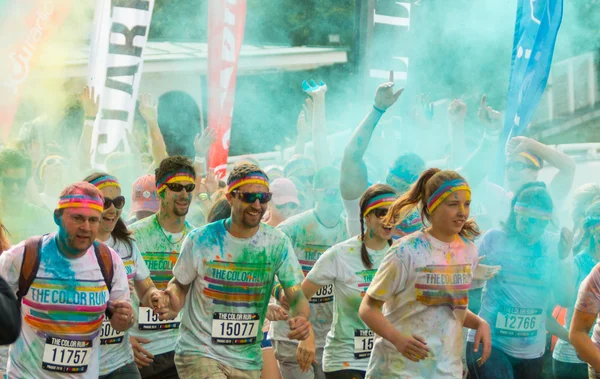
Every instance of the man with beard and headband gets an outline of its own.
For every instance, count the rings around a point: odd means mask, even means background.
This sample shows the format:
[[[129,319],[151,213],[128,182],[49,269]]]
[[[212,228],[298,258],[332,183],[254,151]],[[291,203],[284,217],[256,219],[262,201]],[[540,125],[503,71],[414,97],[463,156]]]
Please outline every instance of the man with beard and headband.
[[[311,332],[309,317],[309,305],[300,288],[303,276],[296,256],[288,238],[278,230],[261,222],[272,195],[269,191],[268,178],[260,168],[252,164],[241,164],[234,168],[228,178],[228,190],[226,197],[231,206],[231,217],[224,220],[217,221],[194,230],[184,241],[179,258],[173,270],[174,277],[165,292],[169,296],[170,306],[158,310],[162,318],[169,318],[183,309],[181,333],[177,342],[175,360],[180,378],[241,378],[260,379],[263,364],[260,344],[263,337],[262,326],[266,317],[271,291],[276,277],[280,283],[291,305],[291,311],[286,322],[290,326],[289,339],[306,339]]]
[[[304,274],[307,275],[320,256],[330,247],[348,239],[345,219],[341,216],[343,205],[339,187],[340,174],[339,170],[333,167],[324,167],[315,173],[312,190],[315,200],[315,207],[298,215],[289,218],[277,227],[289,237]],[[281,321],[272,323],[270,333],[273,343],[276,357],[280,364],[280,368],[284,379],[325,378],[321,365],[326,336],[331,327],[333,312],[333,284],[322,287],[309,301],[310,305],[310,321],[314,331],[316,351],[316,362],[308,370],[303,372],[297,361],[297,351],[298,344],[287,338],[289,332],[288,325]],[[287,307],[288,302],[284,294],[276,287],[274,296],[283,307]]]
[[[129,228],[132,232],[142,256],[150,272],[150,276],[158,289],[164,290],[172,276],[172,269],[178,257],[181,245],[186,236],[193,228],[185,219],[192,200],[192,193],[195,187],[195,173],[192,161],[182,156],[172,156],[163,160],[155,171],[156,185],[160,208],[157,213],[133,224]],[[134,309],[138,312],[137,323],[131,330],[131,341],[138,363],[143,378],[178,378],[174,360],[175,343],[179,334],[180,316],[170,321],[160,321],[150,308],[139,306],[139,300],[134,295]]]

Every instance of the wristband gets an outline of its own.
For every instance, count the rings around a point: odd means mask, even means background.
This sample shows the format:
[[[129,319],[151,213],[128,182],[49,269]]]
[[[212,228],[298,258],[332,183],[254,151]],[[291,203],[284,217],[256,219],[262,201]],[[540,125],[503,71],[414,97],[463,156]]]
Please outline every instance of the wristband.
[[[277,284],[274,288],[274,292],[273,294],[276,300],[279,301],[279,296],[281,292],[282,288],[283,287],[279,284]]]
[[[373,108],[380,113],[382,114],[386,113],[384,112],[386,111],[378,108],[374,105],[373,104]]]

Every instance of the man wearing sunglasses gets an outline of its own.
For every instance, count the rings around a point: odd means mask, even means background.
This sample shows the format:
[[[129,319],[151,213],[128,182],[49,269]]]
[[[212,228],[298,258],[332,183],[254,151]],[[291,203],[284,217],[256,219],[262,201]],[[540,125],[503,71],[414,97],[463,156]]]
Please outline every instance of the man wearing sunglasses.
[[[309,307],[300,287],[303,276],[300,267],[289,240],[284,234],[261,221],[271,197],[268,178],[260,168],[251,164],[241,164],[234,168],[228,178],[227,199],[231,206],[231,217],[201,227],[193,231],[184,242],[179,258],[173,270],[174,276],[165,292],[170,298],[170,309],[159,309],[159,313],[166,315],[184,309],[180,339],[177,343],[175,360],[180,378],[221,378],[228,377],[260,379],[263,364],[260,344],[263,336],[262,328],[266,315],[274,279],[278,279],[292,307],[287,323],[290,327],[289,339],[306,339],[310,333]]]
[[[195,173],[192,161],[182,156],[172,156],[163,160],[155,171],[157,195],[161,205],[157,213],[135,223],[130,226],[139,249],[149,270],[151,278],[159,290],[164,290],[172,276],[172,268],[177,260],[182,243],[186,236],[193,228],[185,219],[192,200],[192,193],[195,187]],[[180,318],[176,313],[173,320],[161,321],[150,308],[141,306],[134,298],[134,307],[138,313],[138,322],[131,330],[131,343],[137,357],[146,356],[138,362],[142,378],[178,378],[174,360],[174,352],[176,340],[179,335]]]
[[[290,239],[305,276],[309,272],[318,259],[328,248],[349,238],[346,228],[346,221],[341,215],[343,208],[339,187],[340,171],[332,167],[324,167],[315,173],[313,189],[315,200],[314,208],[288,219],[278,226]],[[325,378],[321,367],[323,350],[325,343],[325,338],[331,327],[333,312],[333,284],[322,288],[309,300],[311,312],[310,321],[314,331],[316,351],[316,363],[306,370],[300,367],[296,359],[298,344],[287,338],[289,330],[285,322],[272,322],[270,333],[274,346],[276,356],[284,379]],[[279,291],[274,295],[282,306],[287,307],[288,302],[284,294]],[[298,354],[306,354],[310,352],[299,351]]]

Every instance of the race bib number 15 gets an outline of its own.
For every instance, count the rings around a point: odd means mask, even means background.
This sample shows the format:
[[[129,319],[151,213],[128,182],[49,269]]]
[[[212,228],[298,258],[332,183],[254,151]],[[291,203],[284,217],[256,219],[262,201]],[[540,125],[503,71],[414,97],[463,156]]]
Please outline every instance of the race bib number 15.
[[[355,359],[360,359],[369,358],[373,347],[374,339],[374,332],[369,329],[355,329],[354,336],[354,355]]]
[[[180,327],[181,317],[181,313],[173,320],[167,320],[161,321],[151,308],[147,307],[143,307],[139,306],[139,320],[138,324],[140,330],[149,330],[172,329],[176,329]]]

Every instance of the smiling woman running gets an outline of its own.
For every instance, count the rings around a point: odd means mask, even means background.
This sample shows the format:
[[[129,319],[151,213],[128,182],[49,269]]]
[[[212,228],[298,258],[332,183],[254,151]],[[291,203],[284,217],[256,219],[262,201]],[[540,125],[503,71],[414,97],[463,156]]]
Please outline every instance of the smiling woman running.
[[[366,377],[375,378],[393,377],[454,378],[461,377],[463,369],[461,359],[463,326],[477,330],[476,341],[483,343],[483,363],[488,357],[491,345],[489,325],[467,309],[468,301],[467,293],[477,262],[477,250],[471,240],[479,234],[475,221],[468,220],[471,192],[467,183],[458,173],[431,168],[425,171],[407,193],[393,203],[383,223],[392,223],[400,219],[405,214],[419,205],[427,227],[401,239],[392,247],[383,260],[361,303],[359,313],[363,321],[376,335]]]

